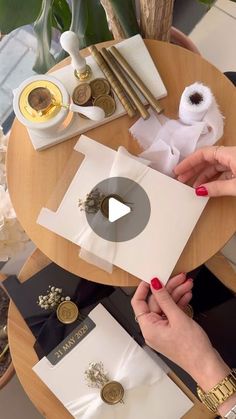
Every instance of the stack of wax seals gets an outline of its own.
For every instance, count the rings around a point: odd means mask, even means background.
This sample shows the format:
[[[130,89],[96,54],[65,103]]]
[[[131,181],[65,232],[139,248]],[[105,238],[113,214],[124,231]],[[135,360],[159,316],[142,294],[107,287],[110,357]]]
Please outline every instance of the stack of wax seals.
[[[72,97],[73,102],[77,105],[83,106],[87,106],[92,105],[97,106],[103,109],[106,117],[110,116],[114,113],[116,109],[116,105],[111,88],[110,83],[106,79],[102,78],[96,78],[89,83],[87,82],[81,83],[75,88],[73,92]]]

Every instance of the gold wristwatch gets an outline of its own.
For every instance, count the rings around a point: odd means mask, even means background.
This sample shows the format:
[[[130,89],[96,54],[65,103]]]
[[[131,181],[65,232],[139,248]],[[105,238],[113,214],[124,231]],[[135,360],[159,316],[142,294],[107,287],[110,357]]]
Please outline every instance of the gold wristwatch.
[[[232,395],[236,392],[236,369],[232,369],[230,373],[221,381],[208,392],[206,394],[198,385],[197,388],[197,392],[200,400],[206,405],[209,410],[215,413],[217,412],[219,406],[225,401]]]

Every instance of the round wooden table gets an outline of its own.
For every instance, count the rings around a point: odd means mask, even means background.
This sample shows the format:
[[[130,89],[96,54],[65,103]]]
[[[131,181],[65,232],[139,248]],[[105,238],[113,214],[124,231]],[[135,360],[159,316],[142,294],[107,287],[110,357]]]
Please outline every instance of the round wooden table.
[[[11,301],[9,310],[8,323],[8,331],[11,354],[14,366],[19,379],[23,387],[30,399],[42,415],[48,419],[71,419],[72,417],[69,413],[48,388],[43,383],[33,371],[32,368],[38,361],[37,356],[33,348],[35,339],[23,319],[13,302]],[[184,417],[184,419],[213,419],[215,415],[208,411],[175,374],[171,372],[169,375],[172,379],[187,395],[193,401],[194,406]],[[50,260],[37,249],[26,262],[21,271],[18,279],[23,282],[49,264]]]
[[[93,266],[88,264],[78,257],[79,247],[37,224],[36,220],[41,209],[48,201],[69,159],[78,136],[48,149],[38,152],[34,150],[25,127],[15,120],[9,141],[7,157],[7,169],[8,183],[11,199],[17,215],[26,232],[39,249],[53,261],[64,268],[87,279],[102,283],[123,286],[133,286],[138,284],[138,279],[115,266],[113,273],[109,274]],[[229,80],[213,66],[198,55],[174,45],[153,40],[146,40],[146,45],[156,65],[168,92],[168,96],[161,101],[168,117],[177,118],[179,101],[184,88],[196,81],[201,81],[211,88],[225,118],[224,136],[220,142],[225,145],[236,145],[235,124],[236,90]],[[236,199],[230,197],[211,199],[191,236],[175,268],[175,272],[187,272],[202,264],[218,251],[236,231]],[[136,120],[124,116],[87,132],[88,136],[101,142],[115,149],[120,145],[124,145],[130,152],[137,154],[139,150],[137,144],[128,133],[128,129]],[[59,68],[69,63],[68,58],[56,67]],[[113,42],[107,42],[98,46],[108,46]],[[84,56],[89,53],[85,49]]]

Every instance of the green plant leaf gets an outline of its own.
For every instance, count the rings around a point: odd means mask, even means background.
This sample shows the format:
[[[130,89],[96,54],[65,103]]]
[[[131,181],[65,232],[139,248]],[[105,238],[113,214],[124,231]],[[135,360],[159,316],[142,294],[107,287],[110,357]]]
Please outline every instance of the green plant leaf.
[[[43,0],[41,10],[39,15],[37,19],[34,24],[34,28],[37,38],[38,42],[38,46],[36,60],[33,68],[36,72],[40,73],[44,73],[48,71],[56,62],[55,58],[53,56],[50,52],[51,41],[52,27],[51,23],[52,21],[52,6],[53,0]]]
[[[130,37],[138,33],[140,33],[140,29],[137,21],[136,16],[134,1],[132,0],[109,0],[112,6],[114,12],[118,18],[126,37]]]
[[[99,0],[72,0],[72,20],[70,29],[78,34],[80,41],[80,49],[84,48],[90,45],[112,39],[112,35],[109,30],[105,12]]]
[[[36,19],[40,11],[42,3],[42,0],[0,0],[0,30],[4,35],[19,27],[28,24],[33,23]]]
[[[70,8],[66,0],[54,0],[52,6],[52,22],[53,26],[61,32],[67,31],[69,29],[71,22],[71,17],[72,17]]]
[[[209,7],[212,6],[215,1],[216,0],[198,0],[199,2],[209,6]]]

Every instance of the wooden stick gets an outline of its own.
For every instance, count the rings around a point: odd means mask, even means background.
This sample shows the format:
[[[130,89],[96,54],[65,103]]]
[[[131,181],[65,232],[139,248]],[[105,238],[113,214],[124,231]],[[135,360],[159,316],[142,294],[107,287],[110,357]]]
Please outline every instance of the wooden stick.
[[[103,47],[100,51],[104,59],[115,75],[122,85],[125,91],[131,99],[132,100],[143,119],[147,120],[150,116],[149,112],[146,109],[142,102],[133,88],[123,74],[120,69],[110,52],[104,48]]]

